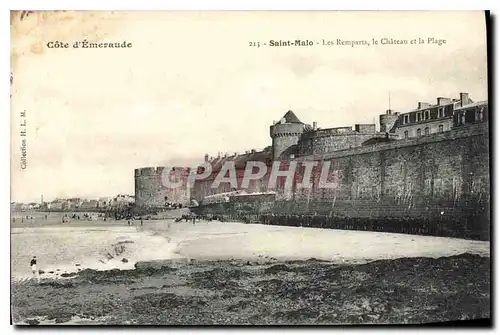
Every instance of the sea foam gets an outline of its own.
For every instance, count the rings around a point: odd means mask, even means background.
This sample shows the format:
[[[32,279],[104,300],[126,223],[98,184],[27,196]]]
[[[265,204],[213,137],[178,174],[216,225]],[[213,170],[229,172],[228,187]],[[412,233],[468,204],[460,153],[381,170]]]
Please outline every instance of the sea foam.
[[[170,241],[166,235],[137,227],[119,226],[114,225],[110,227],[66,227],[18,228],[13,236],[12,271],[12,279],[18,281],[33,279],[33,275],[28,265],[32,255],[37,255],[38,261],[38,267],[41,272],[40,278],[65,278],[69,274],[78,272],[84,269],[104,270],[119,269],[123,270],[133,269],[136,262],[163,259],[170,259],[180,257],[176,254],[177,244]]]

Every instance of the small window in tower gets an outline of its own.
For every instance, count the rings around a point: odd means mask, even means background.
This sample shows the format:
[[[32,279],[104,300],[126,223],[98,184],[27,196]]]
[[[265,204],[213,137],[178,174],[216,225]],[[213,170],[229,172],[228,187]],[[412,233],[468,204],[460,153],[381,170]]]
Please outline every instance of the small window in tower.
[[[430,131],[429,127],[426,127],[425,130],[425,136],[428,136],[430,132]]]
[[[420,137],[421,135],[421,130],[419,127],[417,130],[417,136]]]
[[[439,125],[439,131],[441,134],[444,130],[444,129],[443,125]]]
[[[407,139],[408,139],[408,131],[405,131],[404,134],[404,138]]]

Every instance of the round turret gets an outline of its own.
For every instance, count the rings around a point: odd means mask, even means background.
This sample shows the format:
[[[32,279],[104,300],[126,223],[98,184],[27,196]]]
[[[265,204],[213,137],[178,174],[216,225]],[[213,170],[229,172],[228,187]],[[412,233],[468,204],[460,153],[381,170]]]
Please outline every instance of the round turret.
[[[387,110],[385,114],[380,115],[379,119],[380,123],[380,132],[388,132],[392,129],[399,117],[397,113],[393,113],[391,109]]]
[[[273,160],[278,160],[285,151],[294,145],[298,144],[300,138],[304,130],[304,125],[295,115],[292,111],[288,111],[281,120],[270,127],[270,135],[272,139],[273,155]]]
[[[179,203],[184,205],[189,203],[189,189],[186,181],[188,174],[185,168],[176,168],[154,167],[143,168],[135,169],[135,202],[138,207],[164,207],[167,202],[175,203]],[[178,178],[174,178],[172,182],[174,182],[180,178],[183,180],[182,186],[177,188],[171,187],[165,183],[164,178],[168,178],[168,174],[174,174]]]

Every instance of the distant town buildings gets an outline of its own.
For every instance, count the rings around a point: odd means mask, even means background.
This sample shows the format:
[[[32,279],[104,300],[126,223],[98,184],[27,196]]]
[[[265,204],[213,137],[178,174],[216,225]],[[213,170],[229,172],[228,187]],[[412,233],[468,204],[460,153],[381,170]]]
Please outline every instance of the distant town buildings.
[[[41,207],[41,205],[37,203],[22,203],[12,202],[11,205],[11,210],[16,211],[20,211],[39,210]]]
[[[78,197],[65,199],[58,199],[48,202],[41,201],[41,203],[27,203],[11,202],[11,211],[98,211],[107,210],[116,207],[134,205],[134,196],[126,194],[120,194],[113,197],[103,197],[96,199],[87,199]]]

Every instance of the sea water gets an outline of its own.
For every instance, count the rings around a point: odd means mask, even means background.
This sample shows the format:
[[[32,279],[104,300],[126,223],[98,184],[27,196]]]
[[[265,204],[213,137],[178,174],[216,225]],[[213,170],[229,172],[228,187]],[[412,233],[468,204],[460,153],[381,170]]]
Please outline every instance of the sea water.
[[[15,281],[33,277],[29,261],[36,255],[38,269],[44,271],[40,278],[58,277],[65,273],[74,273],[84,269],[106,270],[111,269],[133,269],[136,262],[152,260],[177,258],[176,251],[176,244],[169,241],[167,233],[163,234],[156,231],[146,229],[135,222],[135,226],[128,226],[126,221],[107,225],[103,222],[97,223],[91,221],[72,224],[42,226],[34,224],[27,226],[11,228],[11,278]]]

